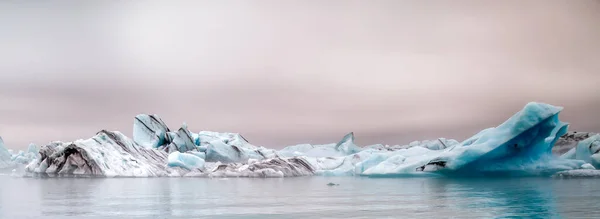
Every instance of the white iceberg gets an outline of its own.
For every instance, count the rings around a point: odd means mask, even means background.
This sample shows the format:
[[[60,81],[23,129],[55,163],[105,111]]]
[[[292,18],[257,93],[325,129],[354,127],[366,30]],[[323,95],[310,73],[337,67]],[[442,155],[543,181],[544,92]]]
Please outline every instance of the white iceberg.
[[[445,176],[536,175],[547,176],[559,173],[565,174],[593,175],[600,164],[600,136],[578,139],[577,144],[562,140],[566,136],[567,124],[560,121],[558,115],[562,108],[540,103],[529,103],[519,112],[497,127],[485,129],[463,142],[443,138],[412,142],[407,145],[373,145],[362,147],[355,145],[353,132],[348,134],[335,144],[314,145],[304,144],[289,146],[278,151],[251,144],[240,134],[203,131],[198,133],[190,132],[185,124],[176,132],[172,132],[158,116],[141,114],[135,117],[133,140],[117,132],[102,131],[92,138],[66,143],[54,142],[41,148],[36,159],[21,152],[14,156],[0,144],[0,165],[7,159],[19,157],[35,159],[25,169],[32,174],[67,176],[77,175],[94,176],[127,176],[144,177],[155,176],[220,177],[287,177],[312,175],[388,177],[407,176]],[[558,140],[562,147],[553,152],[553,147]],[[561,151],[562,156],[556,156],[557,151]],[[38,150],[33,147],[28,153]]]
[[[12,155],[11,154],[5,146],[4,143],[3,139],[0,137],[0,169],[12,167],[14,164],[11,159]]]
[[[119,132],[112,132],[103,130],[93,137],[89,139],[65,143],[61,142],[54,142],[43,147],[40,151],[40,158],[33,161],[26,167],[26,171],[33,173],[54,176],[54,175],[63,176],[81,175],[92,176],[115,176],[138,177],[163,176],[168,176],[171,170],[166,167],[168,154],[166,152],[145,147],[139,145]]]

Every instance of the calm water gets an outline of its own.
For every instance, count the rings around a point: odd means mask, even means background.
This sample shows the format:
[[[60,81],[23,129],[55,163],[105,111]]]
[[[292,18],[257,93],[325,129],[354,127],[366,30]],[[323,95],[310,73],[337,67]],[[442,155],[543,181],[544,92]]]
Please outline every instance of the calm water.
[[[86,217],[109,218],[328,218],[480,218],[502,217],[555,218],[600,218],[600,179],[549,179],[543,178],[481,179],[405,178],[385,179],[356,178],[350,177],[338,178],[312,177],[275,179],[143,178],[94,179],[76,178],[49,179],[17,178],[4,175],[0,177],[0,218],[77,218]],[[330,182],[339,183],[339,186],[326,186]]]

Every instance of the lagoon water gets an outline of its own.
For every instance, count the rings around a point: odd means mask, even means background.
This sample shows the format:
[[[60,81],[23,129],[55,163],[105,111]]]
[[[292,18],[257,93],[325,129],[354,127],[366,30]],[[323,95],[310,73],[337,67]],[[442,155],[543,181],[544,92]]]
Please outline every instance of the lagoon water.
[[[24,178],[1,175],[0,180],[0,218],[211,218],[423,218],[486,218],[509,217],[544,218],[600,218],[600,179],[511,178],[493,179],[405,178],[318,177],[308,177],[277,179],[254,179],[242,178],[220,179],[196,178]],[[339,186],[327,186],[331,181]]]

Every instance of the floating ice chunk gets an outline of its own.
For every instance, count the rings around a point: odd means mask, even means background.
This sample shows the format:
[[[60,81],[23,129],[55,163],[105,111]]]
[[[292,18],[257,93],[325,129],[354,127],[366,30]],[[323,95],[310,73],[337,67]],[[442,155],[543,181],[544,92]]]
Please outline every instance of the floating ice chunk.
[[[11,159],[12,156],[8,149],[5,147],[3,139],[0,136],[0,169],[11,167],[14,165],[14,164]]]
[[[136,116],[134,120],[133,131],[133,141],[140,145],[144,147],[151,148],[157,148],[167,143],[165,140],[165,134],[170,131],[166,124],[156,115],[151,115],[141,114]]]
[[[560,160],[551,156],[551,150],[556,140],[566,132],[567,124],[558,120],[558,114],[562,108],[540,103],[529,103],[519,112],[498,127],[485,130],[477,135],[477,138],[444,151],[441,155],[433,159],[429,163],[439,166],[438,170],[460,172],[464,174],[479,174],[487,172],[496,173],[504,172],[510,174],[545,174],[579,167],[581,163],[565,160]]]
[[[194,154],[182,153],[178,152],[180,151],[176,151],[168,155],[168,166],[173,167],[181,167],[188,170],[197,169],[203,169],[204,167],[205,161],[199,156]]]
[[[363,175],[383,175],[406,174],[424,172],[452,175],[454,174],[465,175],[507,174],[512,175],[550,175],[558,171],[581,168],[583,162],[558,158],[551,155],[551,150],[556,140],[566,132],[567,125],[558,120],[558,114],[562,108],[540,103],[528,103],[524,109],[516,114],[499,126],[495,128],[486,129],[460,144],[451,146],[442,150],[433,150],[416,153],[409,153],[420,147],[413,147],[402,151],[374,166],[363,171]]]
[[[584,161],[591,164],[596,168],[600,168],[600,134],[596,134],[584,140],[578,142],[576,149],[575,155],[575,159]]]
[[[142,177],[157,176],[168,176],[171,172],[166,168],[167,156],[165,152],[140,146],[119,132],[111,132],[102,130],[94,137],[89,139],[76,141],[67,143],[55,142],[45,146],[40,149],[40,158],[33,161],[26,167],[26,171],[30,173],[38,173],[47,174],[51,176],[58,175],[118,176]]]

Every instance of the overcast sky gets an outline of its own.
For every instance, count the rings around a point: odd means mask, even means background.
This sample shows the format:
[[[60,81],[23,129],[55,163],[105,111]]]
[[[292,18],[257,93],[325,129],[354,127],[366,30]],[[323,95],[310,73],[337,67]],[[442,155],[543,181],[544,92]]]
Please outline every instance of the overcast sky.
[[[157,113],[174,130],[185,121],[193,132],[204,130],[242,133],[252,144],[278,148],[291,144],[336,142],[347,132],[354,131],[359,144],[403,144],[416,140],[444,137],[462,140],[485,128],[498,125],[530,101],[544,102],[565,107],[560,119],[572,124],[571,130],[600,132],[600,0],[567,1],[557,0],[533,1],[265,1],[176,1],[119,3],[107,1],[1,1],[0,9],[0,134],[10,148],[24,148],[31,142],[41,145],[53,140],[69,141],[93,136],[100,129],[119,130],[131,137],[133,117],[141,113]]]

